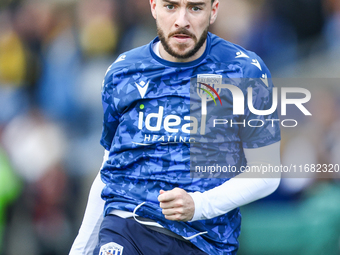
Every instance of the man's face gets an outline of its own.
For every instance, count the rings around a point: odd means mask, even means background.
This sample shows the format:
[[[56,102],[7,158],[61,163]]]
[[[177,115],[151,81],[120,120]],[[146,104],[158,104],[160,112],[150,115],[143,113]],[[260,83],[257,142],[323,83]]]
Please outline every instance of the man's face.
[[[157,26],[157,31],[163,47],[166,53],[173,59],[189,60],[192,58],[199,57],[204,51],[209,25],[215,21],[217,14],[218,4],[217,0],[212,5],[210,0],[150,0],[152,13],[156,20]]]

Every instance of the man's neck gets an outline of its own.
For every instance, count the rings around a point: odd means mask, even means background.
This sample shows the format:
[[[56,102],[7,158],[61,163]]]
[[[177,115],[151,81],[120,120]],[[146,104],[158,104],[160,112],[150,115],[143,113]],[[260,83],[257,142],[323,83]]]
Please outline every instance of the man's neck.
[[[162,44],[163,43],[160,43],[159,48],[159,52],[161,57],[166,60],[172,62],[190,62],[195,60],[202,56],[205,51],[207,43],[207,40],[206,40],[203,45],[196,53],[196,54],[188,58],[182,59],[184,58],[177,58],[169,54],[164,48]]]

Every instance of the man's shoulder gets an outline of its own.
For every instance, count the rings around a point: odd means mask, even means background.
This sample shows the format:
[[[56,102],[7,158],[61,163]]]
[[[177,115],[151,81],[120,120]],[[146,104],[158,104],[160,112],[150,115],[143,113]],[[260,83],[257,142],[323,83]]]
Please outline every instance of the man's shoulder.
[[[150,46],[151,45],[147,44],[130,50],[123,53],[118,56],[116,60],[112,63],[111,68],[112,69],[120,69],[125,68],[137,63],[141,63],[142,61],[146,61],[150,58],[151,58],[150,50],[149,48]]]
[[[261,77],[263,73],[269,73],[266,66],[261,58],[255,53],[249,50],[248,50],[241,46],[234,43],[228,41],[217,36],[218,35],[211,34],[211,48],[209,56],[216,63],[223,63],[229,65],[234,65],[250,72],[252,76],[257,77]]]
[[[149,63],[151,58],[150,49],[150,43],[142,46],[132,49],[123,53],[118,56],[114,62],[110,65],[105,74],[104,83],[109,83],[113,81],[116,75],[121,78],[126,76],[126,74],[130,74],[134,72],[138,69],[143,66],[143,63]]]
[[[254,57],[259,57],[254,52],[250,51],[239,45],[228,41],[216,35],[212,34],[211,35],[211,49],[210,54],[214,56],[223,60],[234,59],[246,59]]]

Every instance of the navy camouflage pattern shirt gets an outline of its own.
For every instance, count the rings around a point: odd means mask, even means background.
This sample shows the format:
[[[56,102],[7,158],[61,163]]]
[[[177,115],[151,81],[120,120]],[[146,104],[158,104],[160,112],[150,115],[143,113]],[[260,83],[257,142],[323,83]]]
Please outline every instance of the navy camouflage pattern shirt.
[[[103,83],[102,96],[104,115],[101,143],[109,152],[109,158],[101,170],[101,178],[106,185],[102,192],[102,197],[106,201],[104,215],[108,214],[113,208],[132,212],[140,203],[145,202],[136,212],[139,216],[153,219],[166,228],[181,236],[189,237],[202,232],[208,232],[189,240],[195,245],[208,254],[236,254],[239,245],[238,238],[240,233],[241,215],[238,208],[216,218],[191,222],[180,222],[165,220],[157,198],[161,189],[168,190],[178,187],[190,192],[204,192],[224,183],[230,176],[193,176],[191,172],[199,166],[215,163],[239,169],[247,164],[242,148],[257,148],[280,141],[279,121],[267,121],[279,119],[276,111],[268,115],[256,115],[249,110],[247,102],[248,88],[252,87],[252,102],[255,109],[260,110],[270,109],[272,105],[272,85],[270,73],[261,59],[255,54],[209,33],[205,53],[194,61],[185,63],[169,62],[157,56],[153,50],[153,45],[160,40],[156,38],[149,44],[121,54],[108,70]],[[244,112],[238,115],[233,112],[233,104],[236,99],[229,89],[221,88],[209,81],[209,77],[222,79],[221,84],[231,84],[244,94]]]

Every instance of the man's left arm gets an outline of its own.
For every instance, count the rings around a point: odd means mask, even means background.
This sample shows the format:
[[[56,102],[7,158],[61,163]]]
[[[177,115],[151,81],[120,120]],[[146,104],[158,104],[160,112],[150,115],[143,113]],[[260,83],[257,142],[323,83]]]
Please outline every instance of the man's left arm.
[[[276,190],[280,182],[281,172],[269,171],[263,173],[260,177],[248,172],[244,172],[233,178],[227,181],[221,185],[210,190],[203,192],[188,193],[182,189],[176,188],[170,191],[161,191],[159,198],[160,206],[163,210],[166,219],[178,221],[192,221],[210,219],[225,214],[234,209],[262,198],[269,195]],[[251,149],[244,149],[245,156],[247,160],[247,167],[258,167],[259,170],[264,166],[280,166],[280,141],[273,144],[259,148]]]
[[[161,191],[158,198],[162,209],[166,219],[181,221],[191,221],[209,219],[222,215],[236,208],[252,202],[267,196],[276,190],[280,182],[281,172],[267,172],[260,176],[256,176],[252,173],[244,172],[220,185],[210,190],[203,192],[188,193],[182,189],[176,188],[170,191]],[[241,128],[239,132],[247,162],[247,167],[257,167],[258,169],[269,165],[274,167],[281,165],[280,158],[280,128],[277,120],[279,119],[276,111],[269,115],[263,116],[258,116],[247,109],[244,119],[246,123],[253,119],[263,120],[264,125],[256,128],[248,127]],[[245,60],[243,64],[244,76],[245,77],[250,77],[249,81],[257,81],[252,84],[246,83],[253,87],[254,95],[252,99],[253,107],[259,110],[267,110],[271,108],[272,104],[273,86],[270,72],[260,57],[248,51],[250,58]]]

